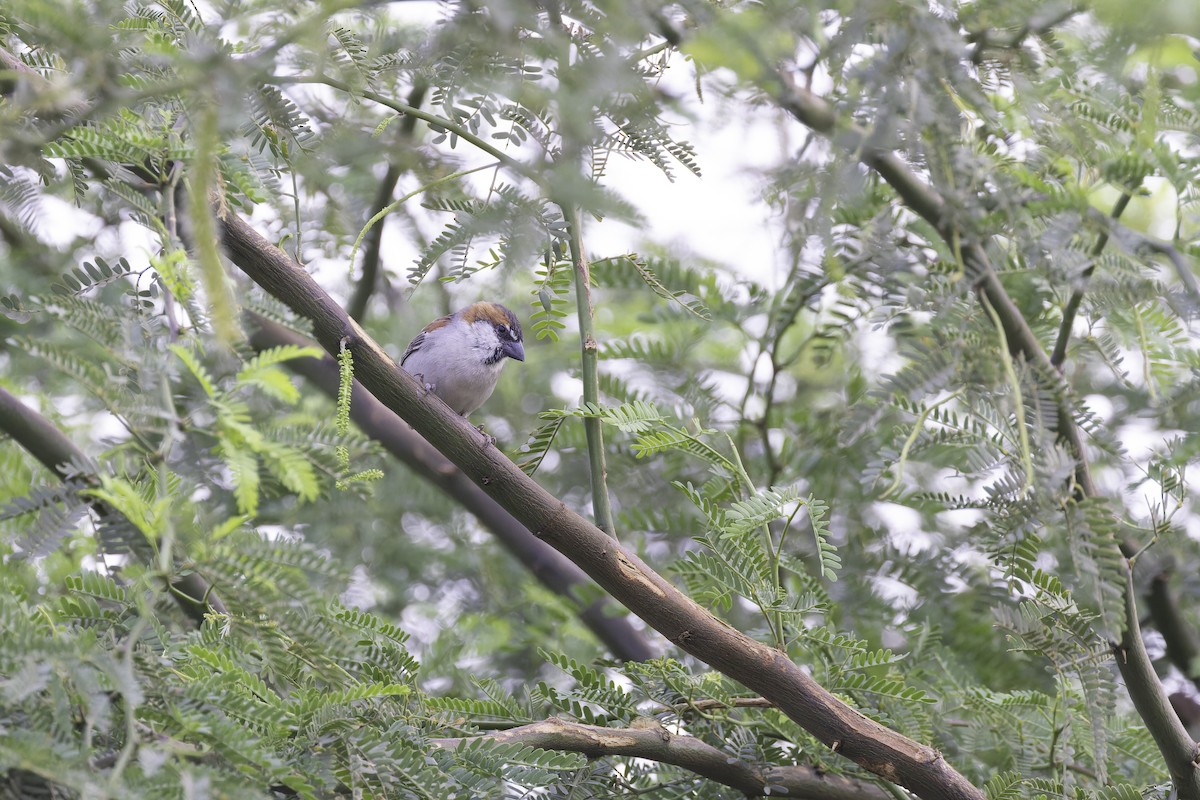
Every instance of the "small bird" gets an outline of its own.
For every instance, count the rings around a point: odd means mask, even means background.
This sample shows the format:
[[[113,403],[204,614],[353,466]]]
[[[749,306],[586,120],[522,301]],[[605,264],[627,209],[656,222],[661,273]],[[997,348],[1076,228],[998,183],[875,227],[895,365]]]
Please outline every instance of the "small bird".
[[[431,322],[410,343],[401,360],[401,367],[420,380],[454,410],[465,417],[479,408],[493,392],[506,358],[525,361],[521,326],[513,312],[501,305],[488,302],[477,302],[454,313]]]

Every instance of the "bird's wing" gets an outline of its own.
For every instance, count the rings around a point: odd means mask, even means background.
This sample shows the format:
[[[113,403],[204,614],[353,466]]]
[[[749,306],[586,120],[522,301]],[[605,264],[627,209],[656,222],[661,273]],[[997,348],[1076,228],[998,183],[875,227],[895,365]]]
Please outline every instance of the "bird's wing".
[[[449,324],[452,318],[451,314],[437,319],[427,325],[410,343],[401,359],[400,363],[402,367],[409,356],[418,351],[424,342],[428,333],[441,328]]]

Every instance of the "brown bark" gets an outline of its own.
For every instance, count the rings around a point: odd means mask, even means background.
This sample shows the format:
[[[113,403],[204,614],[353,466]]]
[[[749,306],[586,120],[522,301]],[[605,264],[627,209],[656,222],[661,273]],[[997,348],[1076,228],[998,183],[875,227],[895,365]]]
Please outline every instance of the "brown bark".
[[[795,766],[774,766],[761,769],[740,760],[731,758],[729,754],[695,737],[671,733],[654,718],[642,718],[625,728],[590,726],[553,717],[543,721],[478,737],[433,739],[433,744],[448,748],[479,738],[486,738],[499,743],[520,743],[541,749],[581,753],[589,757],[622,756],[645,759],[681,767],[711,780],[736,789],[747,796],[782,796],[807,800],[888,800],[893,796],[877,785],[864,781],[821,772],[811,767]]]

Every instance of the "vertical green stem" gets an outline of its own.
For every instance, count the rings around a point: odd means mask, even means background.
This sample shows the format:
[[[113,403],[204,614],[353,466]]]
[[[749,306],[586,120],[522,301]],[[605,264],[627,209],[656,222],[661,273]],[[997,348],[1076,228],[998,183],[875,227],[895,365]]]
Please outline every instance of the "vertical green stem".
[[[598,363],[598,348],[594,333],[593,310],[590,289],[590,266],[583,247],[580,216],[574,204],[559,204],[568,225],[569,245],[575,273],[577,303],[581,342],[581,359],[584,403],[599,404]],[[605,449],[600,419],[595,418],[583,419],[589,456],[595,523],[610,536],[617,536],[607,483]]]
[[[1006,375],[1012,388],[1014,400],[1014,411],[1022,462],[1025,478],[1022,491],[1027,494],[1033,487],[1034,469],[1028,430],[1025,419],[1025,412],[1020,379],[1014,366],[1002,320],[985,295],[981,295],[981,303],[991,317],[996,329],[999,340],[999,351]]]
[[[224,196],[215,190],[210,198],[210,189],[214,189],[218,163],[218,153],[220,132],[218,108],[214,97],[201,98],[196,113],[193,163],[188,182],[189,192],[189,206],[193,224],[197,259],[211,311],[211,324],[221,344],[230,345],[239,338],[234,308],[235,301],[226,283],[225,268],[221,261],[217,228],[213,215],[213,201],[224,208]]]

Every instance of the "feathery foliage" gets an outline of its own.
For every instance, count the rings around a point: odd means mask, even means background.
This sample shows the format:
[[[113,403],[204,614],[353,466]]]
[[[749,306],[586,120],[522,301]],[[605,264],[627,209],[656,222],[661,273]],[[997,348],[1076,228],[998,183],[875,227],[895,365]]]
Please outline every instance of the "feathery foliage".
[[[725,797],[752,772],[772,795],[789,793],[789,767],[849,780],[861,796],[883,796],[885,780],[694,656],[656,639],[661,658],[610,659],[592,633],[611,619],[596,587],[522,540],[540,584],[497,549],[478,520],[434,490],[470,498],[463,476],[382,465],[383,449],[352,428],[350,348],[337,353],[341,390],[332,402],[288,370],[323,351],[293,344],[249,346],[237,314],[248,311],[302,331],[306,325],[221,260],[216,220],[240,214],[337,296],[360,248],[381,267],[362,325],[385,346],[400,347],[423,322],[480,297],[519,309],[529,362],[508,367],[486,411],[486,430],[568,510],[587,514],[595,490],[611,494],[622,541],[726,624],[758,639],[862,715],[936,750],[988,799],[1194,797],[1167,765],[1163,685],[1184,713],[1199,678],[1188,634],[1199,622],[1193,467],[1200,456],[1196,269],[1200,253],[1200,96],[1192,9],[1180,0],[1127,9],[1110,2],[772,3],[649,0],[441,3],[431,23],[401,4],[196,4],[183,0],[88,4],[14,0],[0,9],[0,388],[81,450],[47,471],[48,432],[4,412],[0,473],[0,794],[35,797]],[[704,769],[490,736],[554,716],[613,730],[658,726],[666,742],[697,738],[722,756]],[[580,340],[565,209],[579,210],[595,323]],[[598,356],[600,397],[579,402],[580,351]],[[669,242],[660,221],[682,208],[688,239]],[[201,580],[205,615],[189,614],[182,586]],[[509,523],[487,500],[468,508],[492,528]],[[1131,679],[1141,625],[1152,670]],[[599,460],[584,432],[597,421],[609,431]],[[706,189],[728,172],[752,178],[713,194]]]

